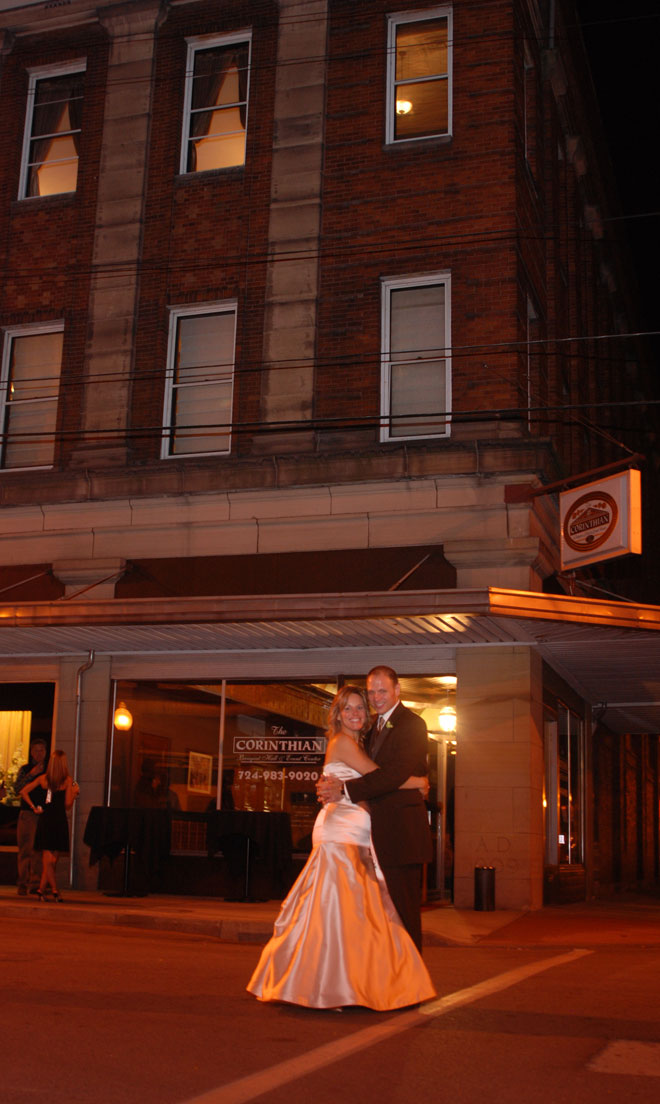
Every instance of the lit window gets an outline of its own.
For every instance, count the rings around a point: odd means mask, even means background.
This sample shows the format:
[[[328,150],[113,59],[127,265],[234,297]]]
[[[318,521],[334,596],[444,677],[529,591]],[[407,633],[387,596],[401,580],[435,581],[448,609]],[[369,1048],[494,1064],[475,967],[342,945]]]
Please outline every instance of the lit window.
[[[250,37],[244,33],[239,37],[224,37],[220,39],[197,39],[189,41],[184,108],[184,128],[181,161],[181,172],[198,172],[244,165],[245,159],[250,53]]]
[[[452,8],[443,7],[420,12],[390,15],[388,27],[388,74],[387,139],[389,143],[451,135],[451,112]]]
[[[162,455],[166,457],[171,455],[230,452],[236,318],[236,304],[232,302],[196,308],[173,309],[171,313],[169,355],[166,383],[165,412]]]
[[[19,194],[19,198],[75,192],[77,185],[85,62],[78,61],[64,68],[39,70],[30,74]]]
[[[450,278],[447,274],[382,281],[382,405],[381,440],[448,436],[450,424]]]
[[[48,327],[32,327],[6,332],[3,348],[0,412],[2,418],[0,435],[1,467],[6,468],[46,467],[52,466],[55,450],[55,436],[62,355],[63,333],[62,322]]]

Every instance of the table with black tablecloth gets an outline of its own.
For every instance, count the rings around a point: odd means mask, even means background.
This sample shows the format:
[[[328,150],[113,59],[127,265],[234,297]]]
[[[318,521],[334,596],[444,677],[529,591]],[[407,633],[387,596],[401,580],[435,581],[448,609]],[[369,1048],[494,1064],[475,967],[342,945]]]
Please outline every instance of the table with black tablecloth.
[[[90,847],[90,866],[104,857],[114,860],[124,851],[124,868],[123,893],[129,896],[130,872],[132,857],[138,862],[148,884],[149,879],[170,854],[171,814],[167,809],[139,808],[121,808],[94,806],[90,810],[83,838],[85,844]]]
[[[222,851],[233,874],[242,874],[242,896],[247,900],[252,894],[251,878],[258,863],[262,896],[277,897],[287,888],[291,865],[292,845],[290,818],[288,813],[274,812],[231,810],[208,813],[207,844],[210,857]],[[263,884],[265,875],[267,885]]]

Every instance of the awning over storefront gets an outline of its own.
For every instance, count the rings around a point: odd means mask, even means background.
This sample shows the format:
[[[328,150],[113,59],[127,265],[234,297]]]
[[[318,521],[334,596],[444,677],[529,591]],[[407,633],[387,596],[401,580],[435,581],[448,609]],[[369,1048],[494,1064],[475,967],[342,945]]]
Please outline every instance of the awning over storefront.
[[[0,656],[21,661],[94,654],[115,657],[122,677],[137,669],[137,659],[149,663],[151,673],[173,656],[190,660],[202,678],[205,661],[212,661],[214,673],[236,678],[249,662],[252,677],[281,671],[283,663],[303,677],[332,668],[335,672],[358,673],[373,662],[390,662],[403,673],[429,673],[452,670],[459,648],[530,646],[595,709],[595,715],[616,733],[660,732],[660,607],[487,588],[481,589],[278,595],[40,602],[0,607]]]

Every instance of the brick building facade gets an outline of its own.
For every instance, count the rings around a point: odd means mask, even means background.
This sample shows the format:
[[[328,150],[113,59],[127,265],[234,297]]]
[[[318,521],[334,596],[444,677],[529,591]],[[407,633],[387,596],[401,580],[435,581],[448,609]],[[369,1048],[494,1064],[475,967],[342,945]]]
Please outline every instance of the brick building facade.
[[[225,703],[227,678],[252,717],[270,723],[259,684],[270,684],[271,715],[287,716],[282,687],[306,678],[289,718],[316,728],[333,681],[391,660],[408,680],[403,692],[422,709],[445,701],[442,676],[456,679],[457,751],[439,738],[436,891],[468,901],[475,861],[498,865],[498,903],[536,906],[563,866],[579,870],[580,893],[621,881],[650,881],[658,876],[657,739],[646,735],[626,746],[656,793],[635,829],[643,860],[617,867],[593,802],[594,768],[602,786],[630,788],[623,766],[591,743],[593,698],[565,664],[548,679],[548,658],[517,633],[472,638],[466,650],[446,608],[441,638],[365,633],[374,594],[406,594],[407,606],[378,605],[378,617],[422,617],[429,592],[458,596],[483,587],[562,594],[569,586],[560,571],[556,498],[523,492],[651,449],[650,430],[622,400],[647,393],[643,358],[634,340],[632,283],[611,216],[616,207],[573,5],[535,0],[457,0],[452,4],[340,0],[71,2],[65,5],[0,3],[2,93],[0,201],[3,450],[0,465],[0,586],[12,626],[45,618],[49,642],[8,638],[4,681],[10,703],[37,682],[56,684],[53,726],[58,742],[70,744],[83,785],[80,826],[92,805],[124,800],[149,750],[162,757],[189,811],[199,811],[185,782],[178,736],[152,719],[157,682],[189,687],[167,693],[167,710],[184,718],[206,711],[190,687]],[[549,767],[570,714],[568,740],[579,760],[579,844],[549,842],[542,799]],[[304,616],[316,628],[306,644],[295,631],[270,647],[240,644],[241,630],[207,648],[184,631],[177,644],[127,639],[137,624],[258,623],[297,625]],[[119,774],[112,720],[114,703],[129,696],[145,718]],[[203,738],[220,794],[223,757]],[[334,643],[320,625],[330,615],[343,626]],[[127,638],[108,640],[109,623],[121,623]],[[553,776],[561,823],[561,764]],[[88,878],[78,840],[77,878]],[[231,596],[247,602],[238,617]]]

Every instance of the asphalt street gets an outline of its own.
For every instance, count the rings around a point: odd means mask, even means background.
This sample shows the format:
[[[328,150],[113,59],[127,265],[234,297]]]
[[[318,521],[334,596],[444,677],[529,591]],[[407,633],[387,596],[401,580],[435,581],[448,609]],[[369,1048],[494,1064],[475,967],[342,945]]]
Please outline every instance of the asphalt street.
[[[2,913],[1,1098],[5,1104],[124,1101],[129,1104],[235,1104],[253,1099],[278,1104],[295,1096],[322,1104],[376,1098],[395,1104],[419,1097],[456,1100],[468,1104],[484,1101],[565,1104],[625,1097],[632,1101],[657,1101],[660,1093],[660,1028],[657,997],[660,974],[660,938],[657,902],[628,909],[601,911],[555,909],[516,918],[468,944],[429,945],[424,953],[438,992],[438,999],[417,1009],[384,1015],[357,1008],[339,1014],[259,1004],[244,988],[258,955],[258,946],[193,934],[77,921],[53,912],[12,917],[7,907]]]

